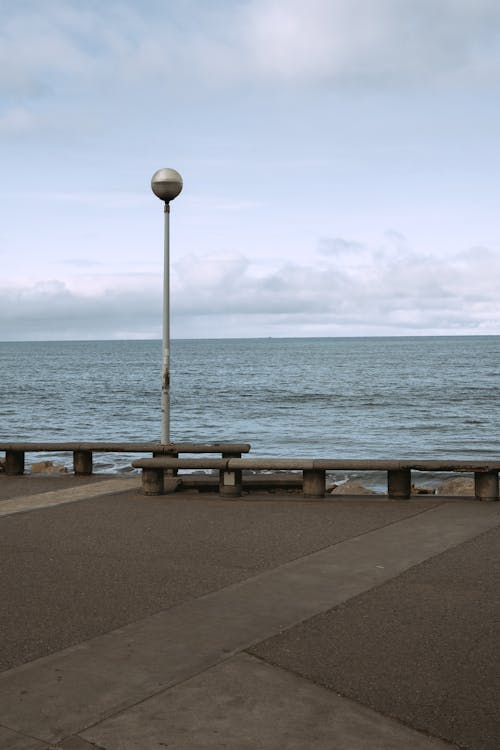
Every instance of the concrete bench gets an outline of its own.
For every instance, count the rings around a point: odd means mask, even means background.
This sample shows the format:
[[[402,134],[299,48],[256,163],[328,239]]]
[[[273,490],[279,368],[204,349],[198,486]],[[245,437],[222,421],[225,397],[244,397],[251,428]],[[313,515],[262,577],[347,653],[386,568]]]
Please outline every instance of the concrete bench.
[[[73,467],[75,475],[91,475],[93,468],[93,453],[150,453],[154,456],[168,456],[172,458],[178,458],[179,454],[186,453],[220,454],[224,457],[240,457],[242,453],[248,453],[251,446],[247,443],[192,443],[184,442],[163,444],[154,442],[0,442],[0,451],[5,451],[5,474],[10,475],[20,475],[24,473],[26,453],[63,452],[73,452]]]
[[[326,489],[326,472],[335,470],[348,471],[387,471],[387,493],[390,499],[408,499],[411,494],[411,471],[442,472],[469,472],[474,474],[475,497],[480,500],[498,500],[498,472],[500,468],[500,462],[417,460],[413,461],[348,459],[326,459],[226,458],[216,459],[159,457],[139,459],[133,462],[133,467],[142,469],[142,484],[144,493],[149,495],[162,494],[164,490],[164,474],[166,470],[191,469],[210,469],[219,471],[219,491],[221,495],[240,496],[242,489],[242,474],[243,470],[262,471],[302,471],[302,484],[303,494],[308,497],[324,497]]]

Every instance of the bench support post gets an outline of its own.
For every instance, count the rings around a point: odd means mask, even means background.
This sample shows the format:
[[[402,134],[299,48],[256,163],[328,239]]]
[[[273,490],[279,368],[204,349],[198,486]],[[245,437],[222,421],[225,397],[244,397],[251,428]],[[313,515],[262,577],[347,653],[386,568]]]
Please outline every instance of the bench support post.
[[[25,459],[25,455],[24,451],[6,450],[5,457],[5,475],[20,475],[24,474]]]
[[[494,471],[490,472],[474,472],[474,486],[476,499],[487,501],[497,501],[499,498],[498,472]]]
[[[225,496],[236,497],[241,496],[242,488],[242,470],[226,470],[224,469],[219,471],[219,494]]]
[[[174,451],[169,451],[163,452],[153,451],[152,457],[160,457],[165,456],[171,458],[178,458],[179,454]],[[174,477],[178,475],[178,469],[165,469],[167,476],[172,476]]]
[[[308,497],[324,497],[326,489],[326,474],[325,470],[317,469],[303,469],[303,494]]]
[[[411,492],[411,473],[410,469],[393,469],[387,471],[388,497],[392,499],[406,499],[410,498]]]
[[[73,453],[73,463],[74,471],[75,475],[88,475],[92,474],[93,466],[93,456],[92,451],[82,450],[75,450]]]
[[[164,494],[164,471],[161,467],[160,469],[142,468],[142,487],[145,495],[159,495]]]

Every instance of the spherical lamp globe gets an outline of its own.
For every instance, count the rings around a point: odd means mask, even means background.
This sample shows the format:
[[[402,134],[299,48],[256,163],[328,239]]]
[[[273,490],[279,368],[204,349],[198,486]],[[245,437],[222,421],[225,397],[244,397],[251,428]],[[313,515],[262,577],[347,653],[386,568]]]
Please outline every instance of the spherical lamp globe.
[[[156,196],[167,203],[177,197],[181,191],[183,186],[183,181],[181,175],[175,169],[163,168],[155,172],[151,180],[151,186],[152,190]]]

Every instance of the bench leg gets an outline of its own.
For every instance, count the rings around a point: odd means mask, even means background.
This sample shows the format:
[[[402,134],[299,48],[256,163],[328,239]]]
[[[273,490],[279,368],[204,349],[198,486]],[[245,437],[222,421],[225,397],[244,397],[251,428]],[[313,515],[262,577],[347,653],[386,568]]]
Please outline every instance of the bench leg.
[[[303,469],[303,495],[309,497],[324,497],[326,489],[326,474],[325,470],[318,469],[308,470]]]
[[[145,495],[159,495],[164,494],[164,470],[160,468],[161,469],[144,468],[142,471],[142,487]]]
[[[234,497],[241,496],[242,488],[242,470],[236,470],[231,471],[225,470],[220,470],[219,475],[219,494],[225,496],[230,496]]]
[[[25,455],[23,451],[7,450],[5,456],[5,475],[20,475],[24,474],[25,460]]]
[[[394,499],[406,499],[410,498],[411,492],[411,473],[410,469],[396,469],[392,470],[388,470],[388,475],[387,479],[388,483],[388,497]]]
[[[474,475],[475,495],[476,499],[487,501],[497,501],[499,497],[498,472],[493,471],[491,472],[475,472]]]
[[[93,456],[92,451],[82,450],[77,450],[73,452],[73,463],[74,471],[75,475],[91,475],[93,468]]]

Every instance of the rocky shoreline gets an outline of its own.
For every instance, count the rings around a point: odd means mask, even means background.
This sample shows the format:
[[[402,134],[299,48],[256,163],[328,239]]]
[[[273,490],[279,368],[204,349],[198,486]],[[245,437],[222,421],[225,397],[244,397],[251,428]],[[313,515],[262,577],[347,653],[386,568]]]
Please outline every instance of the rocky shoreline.
[[[456,475],[449,475],[432,485],[428,484],[424,485],[412,484],[412,495],[464,496],[474,496],[474,481],[472,476]],[[357,478],[347,478],[347,480],[336,483],[332,481],[327,488],[327,493],[333,495],[384,495],[384,492],[369,486],[370,482],[366,483]],[[34,461],[29,468],[31,474],[68,474],[67,465],[49,460]],[[274,482],[278,485],[280,481],[280,475],[268,476],[270,483]],[[5,458],[0,458],[0,474],[4,471]],[[208,472],[196,472],[206,476]]]
[[[422,486],[412,484],[411,495],[417,495],[461,496],[474,496],[474,481],[472,477],[466,476],[451,476],[441,481],[436,487]],[[379,492],[364,485],[356,480],[348,480],[340,485],[333,485],[327,490],[329,494],[338,495],[382,495],[386,493]]]

